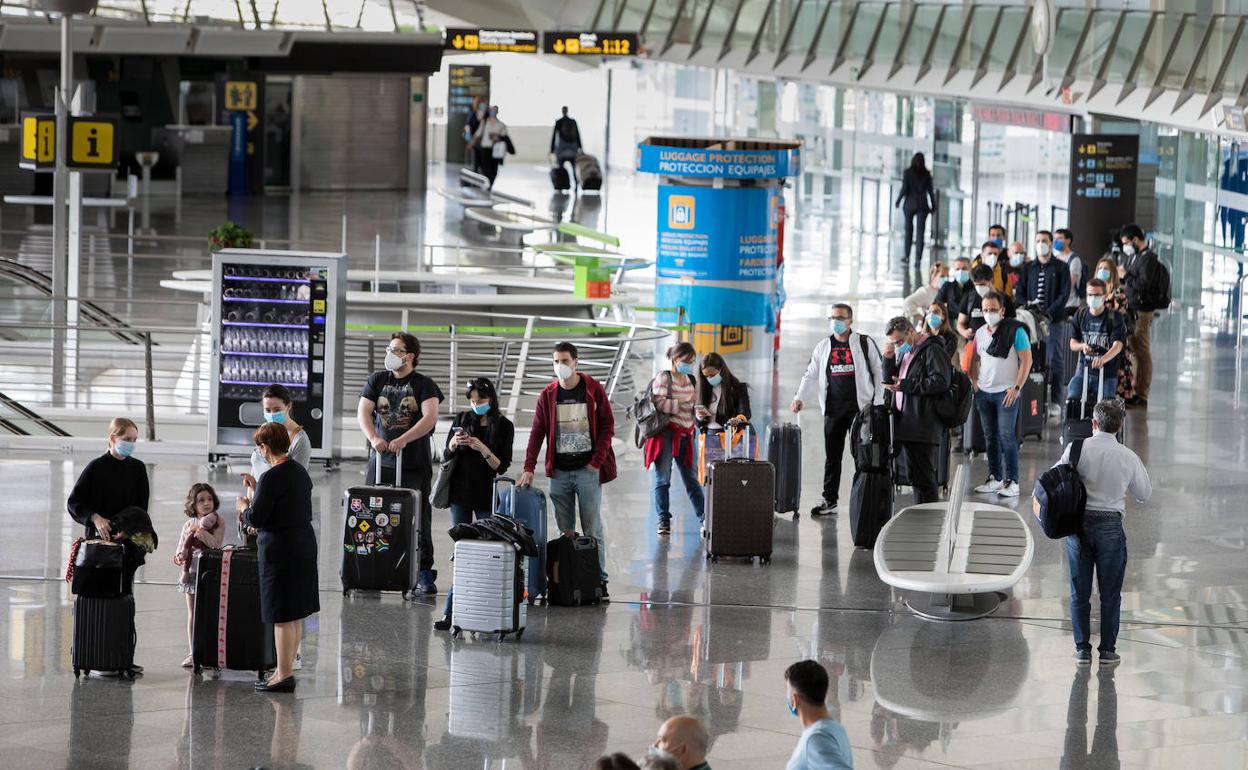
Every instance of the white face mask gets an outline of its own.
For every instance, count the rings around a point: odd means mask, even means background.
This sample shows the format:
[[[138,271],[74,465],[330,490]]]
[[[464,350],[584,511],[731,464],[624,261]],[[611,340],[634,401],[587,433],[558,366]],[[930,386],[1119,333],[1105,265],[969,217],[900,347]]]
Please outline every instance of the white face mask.
[[[1099,295],[1087,295],[1087,302],[1090,309],[1094,311],[1099,310],[1104,306],[1104,297]]]
[[[556,361],[553,366],[555,376],[561,381],[565,381],[571,378],[574,372],[573,368],[565,364]]]
[[[984,320],[989,326],[994,327],[1000,323],[1002,319],[1002,314],[999,312],[984,312]]]
[[[1035,245],[1035,251],[1038,256],[1049,256],[1051,247],[1050,244],[1046,242],[1037,242]]]
[[[980,297],[982,298],[992,291],[992,285],[981,285],[975,284],[975,290]]]
[[[989,267],[995,267],[997,263],[998,259],[996,254],[989,253],[982,256],[982,263]]]
[[[404,357],[389,351],[387,351],[384,360],[384,365],[385,369],[391,372],[395,372],[404,366]]]
[[[1123,246],[1123,252],[1126,256],[1130,257],[1136,255],[1136,249],[1134,245],[1130,243],[1128,243]]]

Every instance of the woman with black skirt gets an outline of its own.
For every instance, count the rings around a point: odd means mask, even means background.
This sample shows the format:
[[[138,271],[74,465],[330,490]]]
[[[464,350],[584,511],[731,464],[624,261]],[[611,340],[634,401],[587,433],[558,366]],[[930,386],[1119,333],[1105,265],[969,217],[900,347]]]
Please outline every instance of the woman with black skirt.
[[[241,521],[257,530],[262,621],[273,624],[278,665],[269,679],[255,682],[255,690],[265,692],[294,692],[293,666],[302,633],[302,620],[319,610],[317,546],[312,524],[312,481],[300,463],[289,461],[290,438],[286,429],[278,423],[267,423],[254,432],[253,441],[269,469],[259,478],[254,498],[241,497],[237,503]]]

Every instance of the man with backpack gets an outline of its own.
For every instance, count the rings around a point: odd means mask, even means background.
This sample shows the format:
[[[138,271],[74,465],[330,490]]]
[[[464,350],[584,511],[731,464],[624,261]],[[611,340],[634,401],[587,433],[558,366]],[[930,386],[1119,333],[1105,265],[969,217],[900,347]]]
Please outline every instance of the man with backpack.
[[[555,166],[562,168],[566,162],[571,166],[571,175],[574,185],[579,183],[576,170],[576,159],[583,147],[577,121],[568,115],[568,106],[561,107],[562,116],[555,122],[552,132],[550,147],[550,152],[555,158]]]
[[[1093,411],[1091,438],[1070,443],[1058,464],[1069,464],[1077,473],[1086,491],[1086,507],[1079,530],[1065,538],[1071,590],[1070,606],[1077,665],[1091,665],[1090,597],[1095,576],[1100,600],[1100,632],[1099,657],[1101,666],[1115,666],[1122,660],[1116,651],[1122,588],[1127,558],[1126,538],[1122,523],[1127,492],[1143,503],[1152,495],[1151,479],[1140,457],[1115,439],[1125,417],[1124,409],[1116,399],[1105,399],[1096,404]]]
[[[1128,340],[1128,348],[1135,357],[1135,396],[1127,401],[1127,406],[1147,408],[1153,372],[1153,363],[1151,355],[1151,329],[1156,311],[1167,309],[1171,301],[1170,274],[1149,244],[1141,227],[1133,223],[1125,226],[1121,233],[1123,260],[1118,269],[1119,277],[1123,280],[1129,307],[1137,312],[1136,325]]]
[[[889,320],[886,331],[889,342],[884,352],[884,387],[889,393],[897,418],[894,429],[894,441],[906,455],[916,503],[938,502],[939,498],[938,472],[939,452],[946,425],[939,413],[943,402],[949,399],[953,374],[950,358],[944,345],[936,335],[920,334],[906,317],[899,316]]]

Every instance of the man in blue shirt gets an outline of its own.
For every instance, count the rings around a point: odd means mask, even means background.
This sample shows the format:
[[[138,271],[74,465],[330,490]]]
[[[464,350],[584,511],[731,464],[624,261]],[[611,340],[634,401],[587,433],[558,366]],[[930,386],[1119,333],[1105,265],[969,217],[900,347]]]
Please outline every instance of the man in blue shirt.
[[[823,666],[811,659],[791,664],[785,672],[788,708],[801,722],[804,729],[785,770],[853,770],[852,750],[844,727],[832,717],[826,706],[829,677]]]

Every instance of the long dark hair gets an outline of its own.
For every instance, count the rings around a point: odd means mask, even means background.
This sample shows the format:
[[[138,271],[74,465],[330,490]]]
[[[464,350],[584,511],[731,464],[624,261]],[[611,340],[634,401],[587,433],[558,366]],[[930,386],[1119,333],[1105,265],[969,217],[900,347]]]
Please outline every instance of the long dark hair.
[[[486,413],[488,435],[487,442],[492,439],[497,426],[502,418],[497,392],[495,387],[490,379],[483,377],[477,377],[468,382],[465,389],[465,400],[471,403],[471,393],[475,390],[479,395],[487,398],[491,409]],[[470,406],[463,414],[462,425],[477,425],[477,416]]]
[[[921,178],[928,177],[930,173],[925,164],[925,157],[923,153],[918,152],[913,155],[910,165],[910,171],[915,175]]]
[[[710,403],[713,388],[702,374],[702,368],[717,368],[722,379],[720,384],[721,392],[721,399],[716,405],[715,415],[716,421],[722,423],[726,420],[737,415],[724,413],[725,406],[730,398],[735,401],[740,388],[745,387],[731,372],[722,356],[714,351],[705,355],[700,361],[697,372],[698,398],[698,403],[705,405]]]

